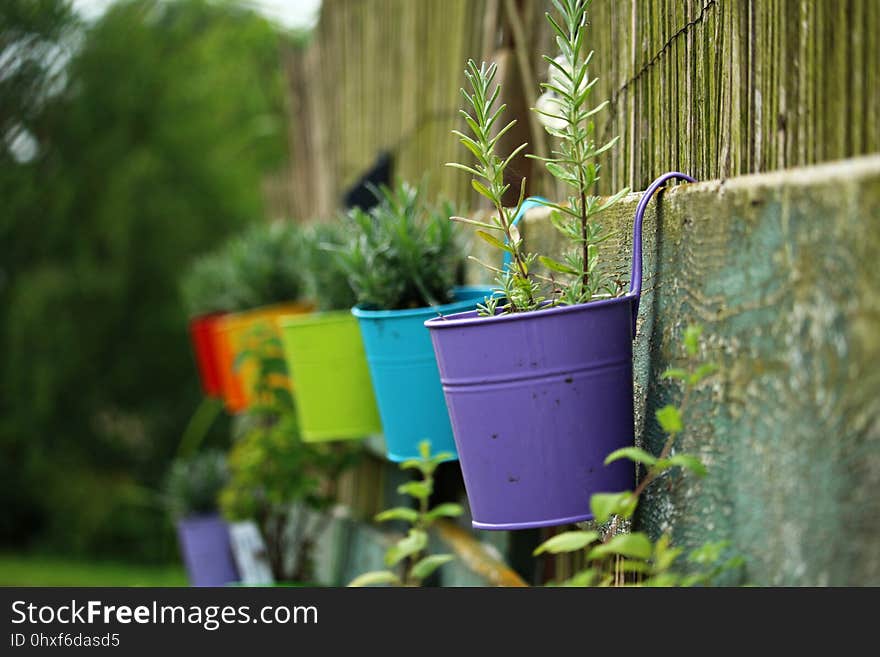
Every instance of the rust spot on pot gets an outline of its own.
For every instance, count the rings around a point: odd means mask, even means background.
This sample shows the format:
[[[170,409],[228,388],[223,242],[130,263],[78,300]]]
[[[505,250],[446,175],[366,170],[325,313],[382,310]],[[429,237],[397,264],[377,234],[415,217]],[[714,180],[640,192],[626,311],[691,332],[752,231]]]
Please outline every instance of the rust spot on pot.
[[[494,440],[498,438],[498,434],[497,433],[493,433],[491,436],[491,439]]]
[[[566,377],[564,380],[566,384],[570,384],[573,383],[573,378],[571,377]]]
[[[511,483],[516,483],[519,481],[519,477],[516,477],[512,475],[508,475],[508,482]]]

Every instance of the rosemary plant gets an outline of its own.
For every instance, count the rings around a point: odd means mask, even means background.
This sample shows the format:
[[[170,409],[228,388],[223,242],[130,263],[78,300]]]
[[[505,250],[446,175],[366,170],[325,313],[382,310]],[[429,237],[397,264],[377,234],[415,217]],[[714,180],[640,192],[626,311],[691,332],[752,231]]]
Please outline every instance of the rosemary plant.
[[[340,253],[348,241],[344,226],[340,221],[331,223],[317,223],[307,228],[304,232],[302,261],[306,286],[309,296],[314,299],[319,310],[324,311],[336,311],[350,309],[358,300],[348,278],[348,273]]]
[[[337,250],[340,266],[345,272],[359,304],[370,309],[394,310],[442,305],[452,301],[454,287],[461,275],[462,263],[456,227],[446,219],[456,211],[450,202],[429,203],[420,188],[401,182],[393,188],[382,186],[374,190],[379,203],[368,212],[355,207],[344,216],[344,229],[349,235],[348,241]]]
[[[500,92],[500,85],[493,85],[497,70],[496,65],[483,63],[478,67],[473,60],[469,60],[465,74],[472,93],[461,88],[461,93],[472,109],[472,114],[462,108],[460,112],[472,133],[472,137],[456,130],[452,132],[459,137],[461,143],[473,154],[477,161],[473,166],[453,162],[446,165],[469,172],[472,176],[472,187],[491,202],[494,212],[489,223],[453,215],[452,220],[477,226],[477,236],[491,245],[511,254],[512,266],[502,270],[480,262],[497,274],[496,280],[506,301],[502,308],[511,312],[536,310],[545,299],[540,296],[541,286],[529,270],[537,256],[523,251],[523,240],[513,221],[524,200],[526,180],[522,179],[518,202],[516,208],[505,208],[502,199],[511,186],[504,182],[504,172],[513,158],[526,148],[527,144],[521,144],[503,160],[496,153],[496,144],[517,123],[514,119],[492,135],[493,128],[507,107],[505,103],[493,111],[493,107]],[[494,314],[498,300],[489,298],[487,307],[480,307],[483,314]],[[502,233],[500,238],[487,231]]]
[[[614,205],[628,190],[624,189],[605,199],[591,193],[599,179],[598,156],[614,146],[617,137],[602,145],[596,145],[594,116],[607,106],[606,102],[590,108],[590,95],[598,78],[590,78],[588,69],[593,53],[586,50],[586,13],[592,0],[551,0],[560,16],[546,15],[555,33],[560,54],[555,57],[543,56],[550,66],[550,79],[541,85],[544,91],[535,109],[549,134],[558,142],[548,159],[525,155],[543,161],[548,171],[571,191],[565,203],[542,202],[551,209],[551,222],[574,246],[562,261],[525,252],[522,238],[513,221],[522,204],[526,181],[522,180],[518,204],[515,208],[504,208],[502,198],[509,188],[503,174],[513,158],[525,149],[526,144],[519,145],[504,159],[495,152],[499,141],[516,122],[512,121],[492,134],[507,105],[494,108],[500,92],[500,85],[493,83],[497,72],[495,65],[468,63],[465,75],[470,91],[460,90],[471,111],[460,110],[471,134],[453,131],[476,159],[475,164],[447,163],[470,174],[473,188],[492,203],[493,217],[485,222],[455,216],[453,220],[477,226],[477,234],[490,244],[510,254],[513,265],[503,270],[481,263],[496,273],[500,291],[506,301],[490,300],[480,309],[483,314],[535,310],[549,301],[549,305],[586,303],[598,297],[619,295],[621,286],[599,268],[598,245],[612,236],[597,221],[597,215]],[[544,276],[531,269],[536,259],[549,270],[550,276]],[[549,298],[543,295],[543,284],[549,284]]]

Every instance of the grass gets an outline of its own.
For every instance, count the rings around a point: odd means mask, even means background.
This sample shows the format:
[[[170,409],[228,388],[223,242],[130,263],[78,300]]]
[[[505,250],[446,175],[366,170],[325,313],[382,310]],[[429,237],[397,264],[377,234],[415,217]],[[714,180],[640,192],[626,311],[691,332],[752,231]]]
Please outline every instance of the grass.
[[[0,586],[70,586],[77,587],[100,586],[187,586],[185,571],[179,565],[157,566],[134,565],[109,561],[87,561],[54,556],[0,553]]]

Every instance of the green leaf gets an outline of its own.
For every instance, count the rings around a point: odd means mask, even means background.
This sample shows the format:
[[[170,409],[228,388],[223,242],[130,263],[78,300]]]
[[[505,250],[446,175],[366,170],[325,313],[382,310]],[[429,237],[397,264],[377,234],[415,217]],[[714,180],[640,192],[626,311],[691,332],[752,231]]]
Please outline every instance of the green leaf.
[[[703,331],[703,327],[697,323],[693,325],[690,325],[686,328],[684,338],[684,343],[688,356],[693,357],[697,355],[699,348],[699,340]]]
[[[566,182],[570,181],[577,182],[577,179],[567,170],[565,168],[554,162],[549,161],[545,161],[545,166],[550,173],[556,178]]]
[[[539,256],[539,261],[548,269],[562,273],[573,275],[578,275],[578,271],[567,265],[545,256]]]
[[[623,560],[620,565],[620,567],[623,572],[634,573],[647,573],[652,570],[651,565],[643,561]]]
[[[399,485],[397,489],[398,493],[408,495],[420,500],[426,499],[431,495],[433,486],[430,481],[414,481]]]
[[[490,200],[494,201],[494,195],[487,187],[474,178],[471,182],[473,188],[480,194]]]
[[[450,459],[453,455],[448,452],[441,452],[427,458],[409,459],[402,462],[399,467],[404,470],[409,469],[417,469],[425,475],[431,475],[441,463]]]
[[[692,587],[702,582],[707,579],[705,573],[697,573],[689,575],[684,576],[679,585],[684,588]]]
[[[504,251],[511,253],[514,251],[511,247],[495,237],[489,234],[482,230],[477,230],[476,233],[479,237],[489,244]]]
[[[511,152],[498,168],[503,171],[516,156],[529,145],[525,143],[519,146]]]
[[[426,461],[431,458],[431,445],[429,440],[423,440],[419,442],[418,448],[421,458]]]
[[[374,519],[378,522],[384,522],[394,520],[403,520],[410,523],[414,523],[417,522],[419,514],[416,510],[403,507],[398,507],[386,510],[376,515]]]
[[[407,535],[386,551],[385,564],[390,567],[395,565],[407,557],[417,554],[423,550],[427,545],[428,538],[426,533],[422,530],[416,529],[410,529]]]
[[[473,168],[469,166],[458,163],[453,162],[449,162],[444,164],[446,166],[459,169],[465,171],[470,174],[474,176],[479,177],[483,175]]]
[[[711,565],[718,561],[725,549],[729,548],[730,542],[725,540],[723,541],[705,543],[691,552],[688,557],[688,561],[701,565]]]
[[[624,557],[636,559],[647,560],[650,558],[653,552],[653,546],[649,538],[644,533],[638,532],[633,533],[616,535],[607,543],[598,546],[592,549],[588,555],[588,559],[596,559],[604,557],[610,554],[618,554]]]
[[[430,523],[441,517],[457,517],[463,514],[464,510],[461,505],[453,503],[443,503],[433,508],[425,514],[425,520]]]
[[[678,466],[686,469],[701,478],[707,475],[707,469],[703,463],[695,456],[688,454],[678,454],[665,459],[671,466]]]
[[[561,582],[560,586],[573,587],[586,587],[591,586],[597,576],[597,572],[593,569],[587,569],[576,574],[567,580]]]
[[[671,539],[668,533],[664,533],[658,540],[654,547],[654,566],[655,570],[661,572],[666,570],[671,567],[675,560],[683,551],[681,548],[677,548],[671,547]]]
[[[404,470],[410,469],[414,469],[423,470],[424,463],[422,459],[408,459],[400,463],[399,467]]]
[[[596,522],[601,523],[607,522],[612,515],[619,515],[625,518],[631,517],[638,503],[638,498],[634,497],[630,492],[624,492],[620,493],[599,493],[591,495],[590,506]]]
[[[662,379],[674,379],[683,381],[687,381],[690,375],[685,369],[679,368],[669,368],[662,373],[661,376]]]
[[[545,552],[555,554],[570,552],[576,551],[582,549],[599,538],[598,533],[594,531],[567,531],[554,536],[543,543],[534,550],[533,555],[537,556]]]
[[[744,567],[746,563],[745,557],[741,555],[736,555],[727,560],[721,567],[721,571],[725,571]]]
[[[706,363],[699,366],[689,378],[687,382],[691,385],[695,385],[701,382],[702,380],[718,371],[719,367],[713,363]]]
[[[634,447],[627,447],[616,450],[607,456],[604,463],[607,465],[622,458],[626,458],[632,461],[650,466],[657,462],[657,458],[642,449]]]
[[[678,586],[679,582],[679,576],[673,573],[665,572],[656,575],[642,582],[642,586],[649,587],[660,587],[665,588]]]
[[[478,221],[463,217],[457,216],[451,216],[450,220],[461,223],[463,223],[489,229],[494,230],[502,231],[504,229],[499,226],[487,223]]]
[[[411,572],[412,576],[420,580],[424,579],[431,575],[437,568],[453,560],[455,556],[448,554],[442,554],[438,555],[432,555],[425,557],[417,562],[412,568]]]
[[[667,405],[656,411],[655,415],[663,431],[669,434],[675,434],[683,431],[683,422],[677,407],[671,405]]]
[[[400,583],[400,579],[394,572],[387,571],[374,571],[363,574],[357,577],[348,584],[349,587],[362,587],[379,584],[396,584]]]

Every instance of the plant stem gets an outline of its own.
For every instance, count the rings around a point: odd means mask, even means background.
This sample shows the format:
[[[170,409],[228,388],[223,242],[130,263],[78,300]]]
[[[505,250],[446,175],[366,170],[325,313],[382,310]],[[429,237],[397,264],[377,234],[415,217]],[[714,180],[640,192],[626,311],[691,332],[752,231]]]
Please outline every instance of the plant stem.
[[[587,293],[588,289],[589,267],[589,247],[587,229],[587,223],[588,219],[584,177],[583,174],[583,168],[579,166],[578,169],[580,200],[581,205],[580,210],[581,234],[582,244],[582,276],[581,283],[583,296]]]
[[[418,586],[422,583],[417,578],[413,578],[411,572],[412,567],[420,560],[422,552],[419,552],[407,558],[404,572],[403,583],[404,586]],[[427,497],[419,499],[419,516],[414,524],[414,528],[427,531],[426,516],[429,510],[429,501]],[[422,479],[424,483],[432,482],[433,476],[423,472]]]
[[[632,494],[637,498],[642,494],[647,487],[658,476],[652,467]],[[677,433],[673,433],[668,436],[657,460],[662,460],[668,457],[674,443]],[[679,414],[683,416],[689,400],[691,390],[691,386],[687,385],[679,410]]]
[[[511,235],[511,225],[507,218],[499,196],[495,203],[501,224],[504,230],[508,243],[511,247],[512,254],[519,276],[526,281],[530,280],[523,258]],[[530,288],[528,291],[528,299],[530,306],[535,302]],[[509,306],[513,312],[519,310],[511,303]]]

